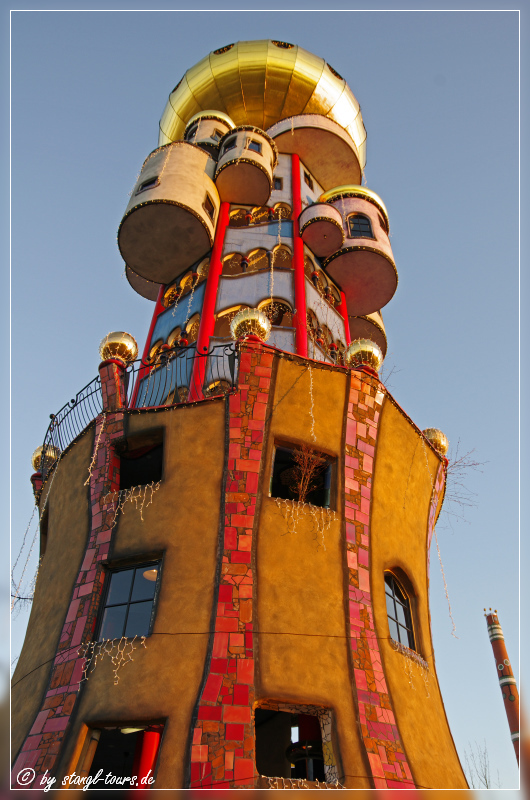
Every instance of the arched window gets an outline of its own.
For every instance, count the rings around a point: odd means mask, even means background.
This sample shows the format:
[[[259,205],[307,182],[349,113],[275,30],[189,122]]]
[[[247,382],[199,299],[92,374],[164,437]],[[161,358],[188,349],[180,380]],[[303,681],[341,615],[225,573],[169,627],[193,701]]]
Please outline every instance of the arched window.
[[[374,238],[371,223],[369,218],[360,214],[353,214],[348,217],[349,238]]]
[[[384,577],[386,598],[387,614],[391,638],[415,651],[415,645],[410,605],[410,601],[405,592],[392,573],[386,572]]]

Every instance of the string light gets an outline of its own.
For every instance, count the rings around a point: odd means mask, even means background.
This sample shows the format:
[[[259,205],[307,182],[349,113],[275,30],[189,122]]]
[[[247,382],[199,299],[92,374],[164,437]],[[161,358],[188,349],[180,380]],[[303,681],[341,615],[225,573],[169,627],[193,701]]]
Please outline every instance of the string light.
[[[276,503],[287,523],[287,533],[296,534],[298,529],[298,524],[301,519],[307,519],[305,512],[307,509],[311,515],[313,522],[314,538],[317,542],[317,547],[321,544],[326,551],[324,535],[326,530],[329,530],[332,522],[338,519],[336,512],[328,508],[320,507],[308,503],[290,499],[275,498]],[[320,543],[318,540],[320,534]]]
[[[90,674],[95,670],[98,661],[106,657],[110,657],[113,667],[114,685],[119,684],[119,670],[128,663],[133,661],[132,654],[140,644],[146,649],[146,636],[139,636],[135,635],[132,639],[123,636],[119,639],[108,639],[97,642],[89,642],[83,645],[78,651],[78,656],[85,659],[82,676],[79,685],[88,680]]]
[[[117,492],[110,492],[103,498],[103,502],[107,504],[116,503],[113,520],[110,527],[112,528],[116,526],[120,510],[125,513],[124,507],[126,503],[130,502],[135,504],[135,510],[138,510],[138,504],[140,500],[140,519],[144,522],[143,509],[148,507],[152,504],[154,493],[160,488],[161,480],[141,486],[134,486],[129,489],[124,489]],[[150,498],[146,505],[146,496],[149,489],[151,492]]]
[[[90,482],[97,457],[100,444],[101,437],[104,431],[107,419],[107,411],[103,411],[101,415],[97,415],[102,418],[101,420],[101,424],[99,432],[97,436],[92,458],[88,470],[88,477],[85,482],[83,486],[87,486]],[[105,464],[107,463],[107,459],[108,453],[106,453],[106,457]],[[98,424],[97,421],[98,418],[96,418],[96,425]]]
[[[310,432],[313,442],[316,442],[315,425],[314,406],[313,383],[313,376],[311,364],[308,364],[309,379],[310,387],[310,406],[309,411],[311,419],[311,425]]]

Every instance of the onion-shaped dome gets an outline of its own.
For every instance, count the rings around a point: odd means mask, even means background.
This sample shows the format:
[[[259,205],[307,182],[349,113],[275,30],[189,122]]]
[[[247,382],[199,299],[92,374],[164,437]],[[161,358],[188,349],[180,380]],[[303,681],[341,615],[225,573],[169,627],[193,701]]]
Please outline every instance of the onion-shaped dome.
[[[321,195],[318,202],[330,204],[340,212],[343,218],[346,231],[344,245],[325,260],[324,267],[327,272],[339,285],[344,292],[349,315],[353,316],[370,314],[382,308],[391,300],[397,288],[398,278],[388,234],[389,229],[388,216],[383,201],[372,191],[360,186],[353,185],[338,187]]]
[[[434,428],[428,428],[423,430],[423,434],[438,452],[443,456],[445,456],[449,447],[449,442],[446,436],[441,430]]]
[[[254,335],[265,341],[269,338],[271,330],[271,322],[264,312],[254,308],[244,308],[235,315],[230,324],[231,335],[235,340]]]
[[[129,283],[134,290],[143,297],[149,300],[156,301],[158,297],[159,290],[162,284],[146,279],[135,273],[127,264],[125,270],[126,277]]]
[[[371,314],[356,316],[349,316],[348,319],[350,331],[350,337],[352,340],[361,339],[369,339],[379,346],[384,356],[386,356],[387,348],[387,340],[385,328],[382,317],[381,312],[375,312]]]
[[[343,78],[321,58],[296,45],[279,41],[259,40],[234,43],[212,52],[188,70],[171,93],[160,121],[159,145],[181,139],[189,120],[202,110],[214,109],[226,113],[236,125],[250,125],[266,130],[281,120],[298,115],[321,115],[335,122],[348,133],[357,148],[361,170],[364,169],[366,132],[363,123],[359,104]]]
[[[300,234],[304,242],[317,257],[327,257],[343,246],[344,238],[344,233],[342,217],[339,211],[331,205],[323,203],[315,203],[305,208],[301,213],[298,220],[299,224]]]
[[[102,360],[113,359],[118,359],[124,363],[128,363],[135,360],[138,354],[138,346],[136,341],[133,336],[126,332],[120,331],[108,333],[102,340],[99,347],[99,353]]]
[[[35,472],[42,471],[48,471],[52,464],[56,461],[60,454],[60,450],[56,446],[49,444],[45,445],[42,445],[37,448],[32,455],[31,462],[33,468]]]
[[[384,358],[381,349],[374,342],[367,339],[359,339],[352,342],[346,349],[344,353],[344,360],[347,365],[353,368],[360,367],[365,365],[378,372],[382,365]]]

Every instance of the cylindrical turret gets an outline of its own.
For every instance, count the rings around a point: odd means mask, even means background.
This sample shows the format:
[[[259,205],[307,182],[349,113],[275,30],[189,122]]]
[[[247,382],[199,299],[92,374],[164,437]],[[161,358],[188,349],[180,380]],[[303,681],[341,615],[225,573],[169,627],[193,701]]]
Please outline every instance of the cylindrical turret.
[[[505,644],[504,635],[497,616],[497,610],[492,612],[491,607],[488,612],[484,609],[491,644],[497,669],[498,678],[509,726],[512,741],[518,763],[519,763],[519,698],[518,691]]]
[[[229,132],[221,141],[219,158],[215,175],[215,182],[222,201],[247,205],[263,206],[268,202],[272,189],[272,174],[277,162],[277,150],[273,141],[263,130],[250,126],[242,126]]]

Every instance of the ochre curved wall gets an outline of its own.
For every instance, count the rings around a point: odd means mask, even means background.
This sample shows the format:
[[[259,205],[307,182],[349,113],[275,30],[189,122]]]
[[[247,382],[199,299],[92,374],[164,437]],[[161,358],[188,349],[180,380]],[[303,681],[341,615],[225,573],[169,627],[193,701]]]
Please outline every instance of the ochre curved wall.
[[[184,786],[185,747],[206,657],[212,608],[218,537],[221,481],[224,462],[225,404],[223,400],[215,400],[195,406],[183,406],[158,412],[144,412],[127,416],[126,436],[131,436],[150,429],[164,427],[164,459],[162,483],[154,496],[154,503],[143,510],[144,522],[132,505],[126,506],[118,524],[109,560],[113,561],[143,553],[164,552],[161,585],[153,631],[144,648],[138,647],[133,654],[134,660],[119,671],[119,684],[114,685],[112,667],[108,657],[100,661],[84,686],[74,723],[58,767],[58,774],[66,774],[84,724],[167,720],[157,778],[157,789]]]
[[[435,670],[428,604],[427,544],[428,516],[434,482],[441,460],[424,441],[415,427],[388,398],[384,403],[376,452],[371,519],[371,586],[376,630],[379,638],[386,678],[401,736],[416,785],[425,788],[468,788],[466,783],[447,721]],[[401,569],[411,582],[415,595],[412,599],[417,652],[430,664],[426,685],[419,665],[391,647],[385,599],[384,570]]]
[[[84,485],[87,478],[92,451],[94,432],[92,427],[61,459],[56,469],[42,489],[41,506],[51,488],[49,499],[47,548],[41,564],[25,640],[12,681],[12,754],[18,751],[40,707],[47,685],[74,583],[84,555],[89,529],[88,487]]]

